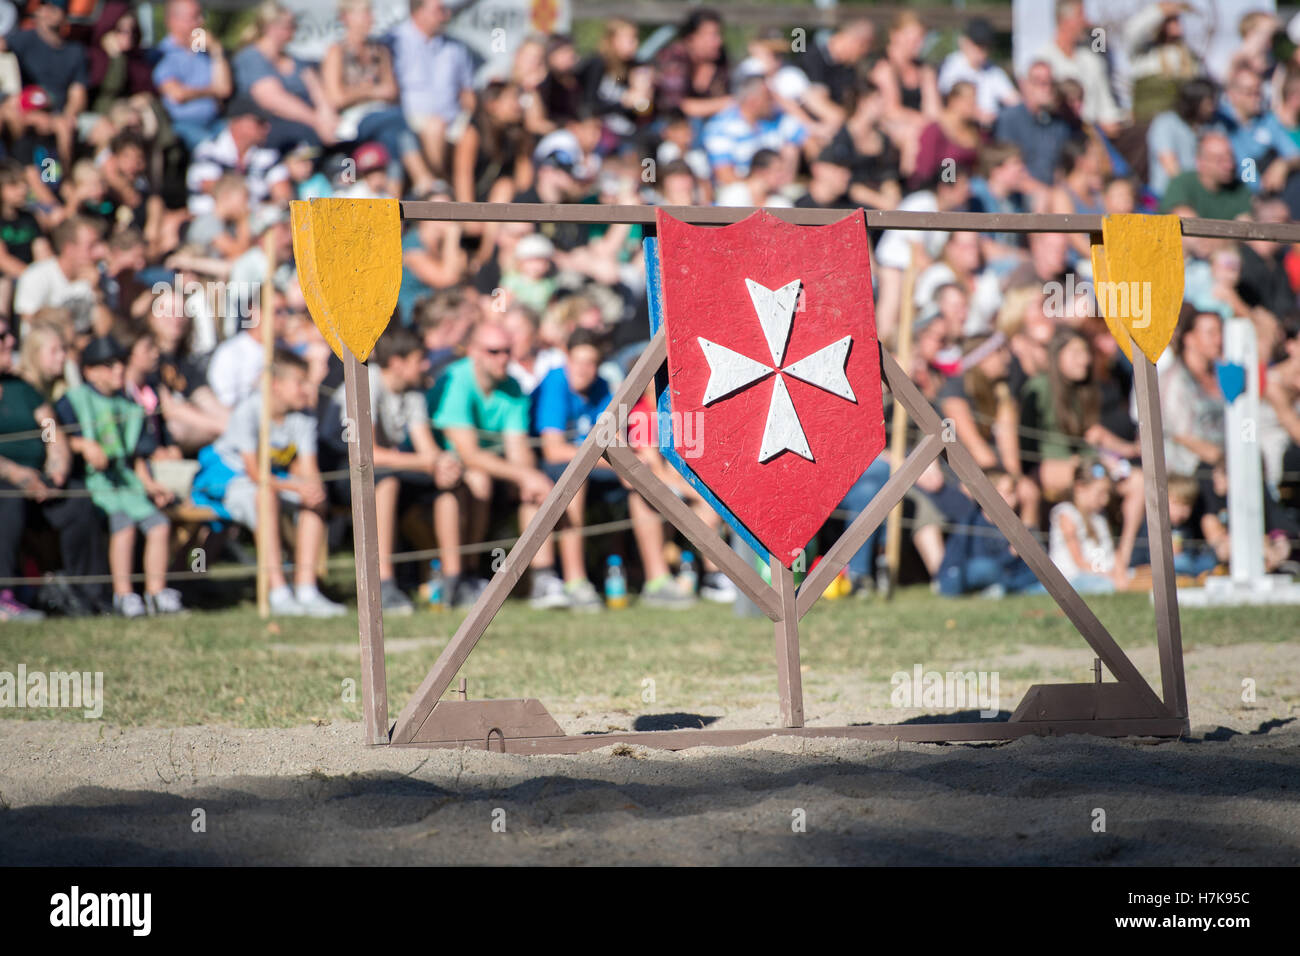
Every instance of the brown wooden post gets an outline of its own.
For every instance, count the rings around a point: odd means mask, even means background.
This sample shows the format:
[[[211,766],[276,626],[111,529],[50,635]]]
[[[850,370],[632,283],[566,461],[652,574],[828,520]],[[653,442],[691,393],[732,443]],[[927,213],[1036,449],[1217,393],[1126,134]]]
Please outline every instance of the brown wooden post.
[[[917,270],[914,244],[909,243],[910,257],[903,281],[897,341],[899,361],[905,370],[910,367],[915,285]],[[901,546],[903,507],[901,499],[890,511],[886,532],[885,555],[888,574],[888,597],[892,597],[897,584],[901,559]],[[890,454],[890,474],[896,474],[903,465],[905,455],[908,419],[906,408],[903,403],[895,399],[893,403]]]
[[[383,623],[381,602],[373,457],[374,441],[369,377],[367,369],[349,349],[344,358],[347,439],[352,504],[363,704],[364,733],[367,744],[386,744],[389,734]]]
[[[263,366],[260,383],[261,404],[258,455],[258,531],[255,538],[257,566],[256,590],[259,618],[266,619],[270,617],[269,596],[269,581],[270,563],[276,559],[265,545],[265,538],[272,521],[272,480],[270,460],[270,440],[272,391],[271,386],[275,339],[274,298],[275,246],[274,230],[267,232],[264,244],[266,267],[261,293],[259,319],[263,350]]]
[[[1188,712],[1176,580],[1173,561],[1162,416],[1155,366],[1133,342],[1134,379],[1144,482],[1149,547],[1153,578],[1153,593],[1163,698],[1173,716],[1187,718]]]
[[[789,728],[804,727],[804,720],[798,628],[799,618],[793,572],[774,556],[770,560],[772,584],[780,599],[782,615],[774,625],[781,721],[783,726]]]

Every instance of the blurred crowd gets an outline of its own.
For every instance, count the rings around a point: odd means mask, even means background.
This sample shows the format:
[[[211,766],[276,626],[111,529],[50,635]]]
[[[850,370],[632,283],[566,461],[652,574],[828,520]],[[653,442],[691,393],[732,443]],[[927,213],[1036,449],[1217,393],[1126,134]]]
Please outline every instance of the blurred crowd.
[[[477,202],[704,205],[1021,213],[1151,213],[1275,223],[1295,220],[1300,199],[1300,23],[1257,12],[1240,18],[1240,47],[1215,76],[1183,37],[1183,4],[1135,2],[1120,36],[1128,74],[1118,76],[1079,0],[1058,0],[1052,37],[1019,76],[1004,70],[1006,39],[980,18],[943,34],[909,11],[885,26],[850,17],[823,33],[731,29],[721,11],[693,6],[668,43],[625,20],[605,20],[593,50],[562,34],[515,37],[510,68],[491,72],[446,31],[451,12],[441,0],[411,0],[409,17],[379,36],[368,0],[340,0],[337,37],[317,64],[294,58],[295,14],[271,0],[254,8],[237,43],[225,50],[197,0],[168,0],[156,41],[146,47],[134,6],[112,0],[73,20],[66,0],[35,0],[15,10],[0,58],[0,534],[0,621],[110,612],[130,617],[179,612],[196,528],[207,550],[241,556],[260,521],[257,454],[264,427],[271,445],[270,600],[274,614],[332,616],[345,610],[319,588],[320,557],[349,547],[348,421],[340,365],[312,323],[294,270],[287,202],[325,196]],[[487,543],[518,531],[546,496],[650,336],[640,226],[407,221],[398,311],[371,358],[382,605],[403,614],[430,573],[442,604],[472,603],[494,567]],[[908,371],[1079,591],[1142,588],[1150,579],[1131,367],[1097,314],[1086,235],[889,231],[872,234],[877,332],[887,348],[909,340]],[[1300,253],[1281,243],[1185,237],[1185,304],[1171,347],[1159,363],[1177,571],[1190,578],[1220,572],[1230,559],[1224,421],[1223,322],[1249,318],[1259,346],[1267,567],[1288,570],[1300,529]],[[600,609],[602,576],[629,576],[647,606],[735,600],[734,586],[707,560],[696,565],[646,501],[598,467],[532,563],[527,596],[536,608]],[[909,561],[945,595],[1036,590],[1037,581],[952,476],[935,466],[906,498]],[[634,411],[647,423],[636,453],[715,527],[718,517],[658,455],[651,392]],[[850,521],[889,477],[887,454],[869,467],[836,515]],[[873,591],[880,546],[873,539],[849,565],[855,593]],[[263,410],[259,384],[270,345],[272,407]],[[596,535],[594,525],[627,515],[617,535]],[[437,550],[439,566],[399,558]]]

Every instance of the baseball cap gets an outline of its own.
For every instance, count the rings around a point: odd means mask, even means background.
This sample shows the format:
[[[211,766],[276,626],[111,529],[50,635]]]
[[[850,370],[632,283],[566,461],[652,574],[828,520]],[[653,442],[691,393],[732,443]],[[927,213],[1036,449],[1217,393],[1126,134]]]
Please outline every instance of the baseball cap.
[[[516,260],[539,259],[549,259],[555,251],[551,240],[542,235],[534,233],[521,238],[516,246],[515,253]]]
[[[576,159],[568,151],[556,149],[549,152],[541,158],[539,165],[557,168],[572,175],[577,165]]]
[[[321,148],[305,141],[298,144],[286,154],[286,159],[297,159],[314,160],[321,155]]]
[[[50,106],[50,101],[47,93],[40,85],[28,85],[22,89],[19,98],[19,105],[23,113],[39,110],[47,110]]]
[[[853,159],[852,151],[843,141],[834,140],[820,151],[816,158],[816,162],[825,163],[846,168],[851,168]]]
[[[274,226],[287,221],[289,217],[287,211],[282,207],[275,204],[267,203],[261,205],[254,209],[250,217],[250,231],[255,236],[259,236]]]
[[[356,170],[359,175],[364,175],[374,171],[387,169],[390,159],[387,149],[381,144],[377,142],[367,142],[358,147],[353,154],[353,159],[356,165]]]
[[[107,365],[120,361],[124,362],[127,356],[125,351],[115,338],[103,336],[94,339],[83,349],[80,360],[82,367],[87,367]]]
[[[996,31],[990,22],[984,18],[976,17],[968,22],[965,32],[965,37],[981,49],[988,50],[996,44]]]
[[[266,114],[250,96],[244,95],[238,95],[231,99],[226,108],[226,117],[231,120],[245,116],[252,116],[264,122],[268,122]]]

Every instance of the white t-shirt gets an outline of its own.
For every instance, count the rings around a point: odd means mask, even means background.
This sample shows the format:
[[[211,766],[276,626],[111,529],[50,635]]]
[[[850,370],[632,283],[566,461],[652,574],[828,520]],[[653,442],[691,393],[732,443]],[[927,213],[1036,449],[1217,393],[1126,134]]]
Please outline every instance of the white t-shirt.
[[[72,313],[75,327],[79,331],[89,330],[96,299],[92,286],[84,280],[70,281],[66,278],[56,256],[34,262],[25,269],[18,278],[14,293],[13,312],[20,316],[30,316],[45,307],[67,307]]]
[[[208,370],[208,383],[218,401],[228,408],[233,408],[246,398],[257,392],[264,361],[264,346],[245,331],[219,344],[214,352]]]
[[[1017,90],[1005,72],[998,66],[988,62],[981,70],[974,68],[961,50],[956,50],[945,59],[938,74],[938,86],[940,93],[945,95],[959,82],[968,82],[975,87],[977,107],[982,113],[997,114],[1004,105],[1018,100]]]
[[[941,253],[950,233],[944,231],[886,230],[881,236],[876,249],[876,256],[879,266],[905,270],[911,261],[911,243],[923,243],[929,257],[935,258]],[[905,196],[897,207],[899,211],[926,212],[939,212],[936,195],[932,191],[923,190]]]
[[[1067,580],[1090,574],[1108,575],[1113,571],[1115,564],[1114,543],[1109,526],[1104,516],[1099,513],[1092,516],[1090,524],[1092,532],[1090,540],[1086,532],[1083,516],[1071,502],[1062,502],[1052,508],[1049,518],[1049,556]],[[1061,516],[1068,516],[1074,525],[1084,557],[1086,566],[1082,568],[1077,566],[1066,543],[1061,527]]]

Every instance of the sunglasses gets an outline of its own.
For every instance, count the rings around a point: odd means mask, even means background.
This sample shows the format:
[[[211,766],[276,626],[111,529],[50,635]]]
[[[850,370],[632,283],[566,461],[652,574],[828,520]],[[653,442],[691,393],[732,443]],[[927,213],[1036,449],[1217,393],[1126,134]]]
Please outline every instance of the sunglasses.
[[[507,355],[510,351],[509,347],[504,347],[500,348],[485,348],[484,350],[488,355],[497,356]]]

